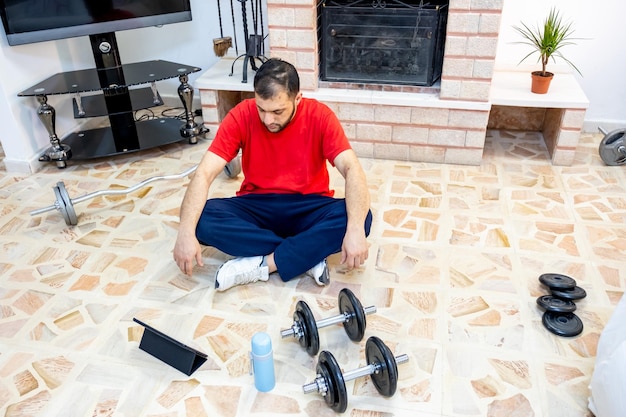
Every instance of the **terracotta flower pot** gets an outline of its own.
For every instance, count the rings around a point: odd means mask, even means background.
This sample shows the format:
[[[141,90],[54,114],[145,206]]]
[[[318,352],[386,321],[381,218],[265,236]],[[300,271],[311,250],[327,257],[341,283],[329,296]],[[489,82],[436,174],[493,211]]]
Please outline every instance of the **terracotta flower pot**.
[[[550,72],[546,72],[543,76],[541,71],[536,71],[531,73],[532,79],[531,92],[539,94],[544,94],[548,91],[550,84],[554,74]]]

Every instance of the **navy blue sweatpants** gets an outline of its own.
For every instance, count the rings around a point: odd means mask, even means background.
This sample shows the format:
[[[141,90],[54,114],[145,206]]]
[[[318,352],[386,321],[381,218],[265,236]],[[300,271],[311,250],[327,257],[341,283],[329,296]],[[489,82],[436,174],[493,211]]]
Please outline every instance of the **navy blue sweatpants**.
[[[273,253],[278,272],[283,281],[287,281],[305,272],[331,254],[340,252],[347,225],[346,200],[317,195],[282,194],[249,194],[235,197],[208,199],[196,228],[196,235],[201,244],[214,247],[227,254],[237,257],[263,256]],[[370,232],[372,217],[371,210],[367,216],[364,227],[367,236]]]

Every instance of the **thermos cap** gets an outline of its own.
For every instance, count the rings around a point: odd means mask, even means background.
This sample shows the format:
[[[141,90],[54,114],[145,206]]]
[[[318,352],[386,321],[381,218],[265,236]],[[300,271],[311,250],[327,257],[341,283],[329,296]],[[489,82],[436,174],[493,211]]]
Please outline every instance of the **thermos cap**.
[[[272,345],[270,336],[264,332],[258,332],[253,335],[251,343],[252,354],[255,356],[264,356],[272,352]]]

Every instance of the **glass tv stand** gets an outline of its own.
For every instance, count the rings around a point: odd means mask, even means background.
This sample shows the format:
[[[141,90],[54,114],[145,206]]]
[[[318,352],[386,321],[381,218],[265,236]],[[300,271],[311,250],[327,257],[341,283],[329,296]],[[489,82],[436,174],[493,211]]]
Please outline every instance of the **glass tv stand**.
[[[65,168],[69,159],[83,160],[110,156],[157,147],[187,139],[193,144],[197,143],[197,136],[206,133],[206,129],[195,123],[192,109],[193,89],[188,83],[188,75],[201,70],[197,67],[161,60],[155,60],[121,65],[114,33],[90,36],[97,68],[58,73],[19,93],[18,96],[35,97],[39,105],[37,111],[38,117],[48,132],[51,145],[39,159],[43,162],[55,162],[58,168]],[[57,137],[55,125],[56,111],[48,102],[48,95],[73,95],[74,119],[107,116],[109,121],[109,126],[68,133],[62,140]],[[179,77],[178,94],[184,108],[184,122],[179,118],[156,118],[145,120],[135,120],[134,111],[164,104],[156,87],[157,81]],[[151,84],[146,87],[129,88],[143,84]]]

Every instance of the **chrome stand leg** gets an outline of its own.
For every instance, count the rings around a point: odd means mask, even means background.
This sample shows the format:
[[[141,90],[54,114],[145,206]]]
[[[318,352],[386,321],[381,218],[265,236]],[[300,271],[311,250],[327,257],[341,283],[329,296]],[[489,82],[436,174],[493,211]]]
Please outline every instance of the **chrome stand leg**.
[[[38,117],[46,129],[49,135],[51,147],[46,150],[46,153],[39,158],[40,161],[55,161],[58,168],[67,168],[67,163],[65,162],[71,158],[71,150],[69,146],[61,143],[56,134],[55,128],[56,116],[55,109],[47,103],[47,96],[43,95],[40,95],[36,97],[40,105],[37,111]]]
[[[188,83],[188,75],[180,75],[179,79],[181,83],[178,89],[178,94],[184,107],[186,123],[180,128],[181,136],[189,139],[189,144],[197,144],[197,137],[202,131],[201,127],[194,121],[194,116],[192,111],[193,89]]]
[[[162,105],[163,103],[158,92],[155,82],[151,82],[151,88],[153,95],[153,104],[156,105]]]
[[[83,117],[87,114],[86,113],[82,105],[82,99],[79,93],[75,93],[74,95],[74,99],[76,103],[77,109],[77,114],[79,117]]]

